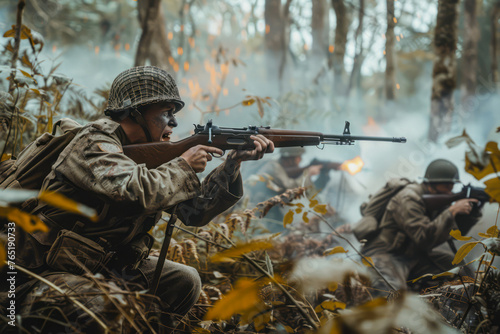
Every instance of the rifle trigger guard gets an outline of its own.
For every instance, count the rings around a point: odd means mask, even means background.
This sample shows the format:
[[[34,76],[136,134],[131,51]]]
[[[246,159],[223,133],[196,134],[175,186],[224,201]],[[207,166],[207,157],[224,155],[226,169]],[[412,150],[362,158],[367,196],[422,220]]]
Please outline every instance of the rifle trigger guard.
[[[225,150],[221,150],[224,152],[223,153],[219,155],[220,154],[214,153],[210,153],[212,156],[216,158],[220,158],[224,156],[225,154]]]
[[[317,148],[321,150],[323,150],[325,147],[325,143],[323,142],[319,143],[322,145],[320,146],[321,145],[316,145]]]

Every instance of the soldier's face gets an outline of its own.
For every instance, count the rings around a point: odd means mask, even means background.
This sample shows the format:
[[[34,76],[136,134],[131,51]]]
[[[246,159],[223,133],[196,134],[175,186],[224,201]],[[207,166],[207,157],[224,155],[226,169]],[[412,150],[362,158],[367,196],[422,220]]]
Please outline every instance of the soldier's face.
[[[438,183],[434,185],[433,186],[433,187],[438,194],[451,194],[454,186],[454,183]]]
[[[174,115],[175,109],[175,105],[171,103],[165,104],[155,104],[148,108],[144,114],[144,118],[147,124],[154,142],[160,142],[169,141],[174,128],[178,125]]]

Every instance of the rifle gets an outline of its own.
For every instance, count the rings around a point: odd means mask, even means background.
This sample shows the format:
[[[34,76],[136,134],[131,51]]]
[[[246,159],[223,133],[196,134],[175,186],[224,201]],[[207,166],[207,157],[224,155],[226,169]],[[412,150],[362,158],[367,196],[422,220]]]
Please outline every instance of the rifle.
[[[484,188],[478,187],[474,187],[470,185],[464,185],[461,191],[457,193],[447,194],[424,194],[423,199],[428,211],[431,212],[435,210],[439,210],[443,209],[448,206],[452,203],[458,200],[466,198],[476,198],[479,202],[474,204],[481,208],[485,203],[490,201],[490,197],[484,190]]]
[[[314,158],[308,165],[304,167],[284,167],[285,170],[288,176],[292,178],[296,178],[300,176],[307,169],[312,166],[319,165],[323,166],[322,167],[322,171],[338,170],[342,164],[342,163],[337,162],[325,161]]]
[[[139,164],[145,163],[148,168],[155,168],[181,155],[190,148],[199,145],[204,145],[216,147],[224,151],[229,149],[246,150],[255,148],[253,142],[250,136],[260,134],[273,141],[275,147],[316,146],[323,144],[351,145],[356,141],[379,141],[405,143],[406,137],[383,137],[361,136],[352,136],[350,132],[350,123],[346,121],[343,133],[342,135],[328,134],[317,132],[272,129],[268,126],[264,127],[251,126],[242,128],[219,127],[214,125],[210,119],[206,125],[195,125],[194,134],[191,136],[176,142],[163,142],[128,145],[123,147],[124,154]]]

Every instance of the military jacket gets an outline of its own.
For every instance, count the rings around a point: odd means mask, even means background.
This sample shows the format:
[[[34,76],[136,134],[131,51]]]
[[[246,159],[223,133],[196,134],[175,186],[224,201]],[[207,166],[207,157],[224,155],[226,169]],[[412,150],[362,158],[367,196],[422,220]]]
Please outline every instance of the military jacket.
[[[38,245],[50,245],[55,239],[57,232],[61,229],[72,229],[78,221],[83,223],[82,235],[95,239],[103,238],[113,246],[122,245],[138,234],[146,232],[160,219],[162,211],[170,211],[175,207],[180,220],[187,225],[203,226],[218,214],[235,204],[242,196],[242,182],[238,169],[232,168],[225,162],[209,174],[201,184],[194,171],[184,159],[179,157],[154,169],[149,169],[143,164],[137,164],[122,153],[122,143],[117,133],[120,124],[105,118],[85,125],[70,144],[62,152],[42,186],[42,191],[55,191],[71,199],[97,210],[99,218],[95,222],[80,216],[41,203],[34,211],[51,229],[50,233],[36,232],[26,239],[26,248],[19,262],[30,268],[37,267],[43,263],[43,255],[36,249]]]
[[[424,184],[410,184],[393,197],[389,202],[381,222],[381,232],[374,240],[369,242],[365,247],[364,252],[365,254],[385,252],[412,257],[424,255],[447,240],[450,236],[450,230],[458,228],[456,220],[447,208],[438,214],[429,212],[428,213],[422,197],[425,191]],[[474,216],[462,216],[460,225],[467,226],[468,230],[479,219],[479,215]],[[467,232],[462,230],[463,235]]]

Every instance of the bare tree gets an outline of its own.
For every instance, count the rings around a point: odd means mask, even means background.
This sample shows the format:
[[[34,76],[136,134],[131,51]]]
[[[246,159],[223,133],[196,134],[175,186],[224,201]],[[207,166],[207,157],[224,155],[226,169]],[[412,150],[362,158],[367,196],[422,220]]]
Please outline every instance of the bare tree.
[[[431,111],[428,138],[432,141],[437,141],[440,134],[449,130],[454,108],[453,105],[453,92],[456,86],[456,60],[455,53],[457,46],[457,32],[458,0],[441,0],[438,5],[438,9],[434,40],[434,46],[436,55],[433,70],[433,83],[431,101]]]
[[[386,46],[385,51],[386,61],[385,82],[385,86],[386,100],[390,101],[395,99],[395,65],[394,52],[395,38],[394,29],[396,21],[395,16],[394,0],[386,0],[387,8],[387,19],[386,42]]]
[[[328,34],[329,22],[328,18],[329,6],[327,0],[316,0],[312,2],[312,14],[311,19],[312,41],[312,46],[311,50],[313,60],[322,62],[327,54],[328,46]]]
[[[363,26],[364,22],[365,10],[365,0],[359,0],[358,19],[358,26],[356,30],[355,35],[356,53],[355,53],[353,65],[346,93],[346,96],[349,96],[355,80],[356,81],[360,78],[361,66],[364,59],[363,36]]]
[[[264,15],[265,19],[265,44],[267,69],[268,79],[278,79],[280,83],[280,89],[287,60],[287,56],[290,36],[290,8],[292,0],[287,0],[284,5],[281,4],[281,0],[265,0],[265,11]]]
[[[170,69],[169,60],[172,55],[167,36],[166,27],[163,10],[161,4],[161,0],[138,0],[138,11],[139,21],[142,27],[142,31],[138,47],[136,53],[135,62],[135,66],[145,65],[148,59],[152,65],[166,69]]]
[[[476,0],[465,0],[464,5],[465,21],[463,53],[463,78],[461,90],[462,94],[462,105],[465,110],[469,109],[476,89],[477,75],[477,67],[478,45],[480,34],[477,22],[477,5]]]
[[[335,81],[334,88],[337,93],[341,92],[345,94],[345,87],[343,79],[344,67],[344,60],[346,49],[347,39],[347,35],[350,23],[348,11],[343,0],[332,0],[332,6],[335,12],[336,18],[334,49],[333,55],[331,59],[331,66],[333,69]]]
[[[492,81],[495,84],[497,84],[499,80],[498,69],[498,58],[497,60],[498,55],[497,51],[498,47],[498,43],[500,40],[498,21],[500,17],[500,0],[498,0],[492,5],[491,18],[491,57],[492,61],[491,65]]]

